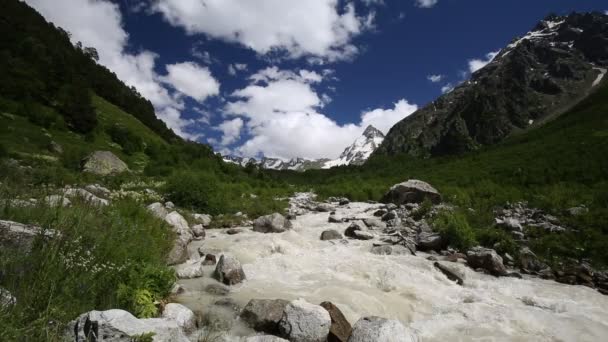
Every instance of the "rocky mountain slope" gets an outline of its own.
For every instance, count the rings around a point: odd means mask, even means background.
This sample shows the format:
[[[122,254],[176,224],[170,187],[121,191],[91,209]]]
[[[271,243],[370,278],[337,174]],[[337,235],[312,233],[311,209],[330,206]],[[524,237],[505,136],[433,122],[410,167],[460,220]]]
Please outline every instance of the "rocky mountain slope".
[[[265,157],[260,160],[253,158],[234,156],[223,156],[223,161],[244,166],[251,163],[264,169],[304,171],[310,169],[327,169],[338,166],[353,165],[362,165],[369,157],[380,145],[384,139],[384,134],[370,124],[360,137],[355,140],[352,145],[348,146],[337,159],[314,159],[294,158],[288,161],[284,161],[278,158],[271,158]]]
[[[567,110],[584,98],[602,82],[608,66],[608,16],[600,13],[574,14],[566,16],[550,16],[540,22],[524,36],[515,40],[499,52],[492,62],[472,75],[470,79],[392,127],[376,154],[393,154],[404,153],[421,157],[459,153],[475,149],[483,145],[494,144],[513,133],[533,127]]]

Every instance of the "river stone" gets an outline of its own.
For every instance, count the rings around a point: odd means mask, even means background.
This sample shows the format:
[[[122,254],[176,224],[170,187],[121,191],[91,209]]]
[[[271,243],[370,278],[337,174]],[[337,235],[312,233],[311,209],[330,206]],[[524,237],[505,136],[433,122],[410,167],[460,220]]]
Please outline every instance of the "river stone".
[[[352,328],[350,324],[344,315],[337,306],[330,302],[327,301],[320,304],[320,306],[327,310],[330,315],[331,322],[330,331],[327,340],[329,342],[346,342],[351,333]]]
[[[240,283],[246,279],[246,276],[243,270],[239,261],[235,258],[231,256],[226,255],[222,255],[219,260],[216,267],[214,274],[214,278],[223,283],[227,285],[232,285]]]
[[[121,160],[115,155],[111,152],[107,151],[95,151],[87,157],[85,159],[83,167],[83,171],[90,173],[103,176],[120,173],[128,171],[128,166]]]
[[[421,203],[426,199],[430,200],[433,204],[439,204],[441,201],[441,196],[437,190],[427,183],[419,180],[408,180],[408,181],[393,185],[381,200],[386,203],[392,203],[398,205],[408,203]]]
[[[289,302],[289,301],[281,299],[251,299],[243,310],[240,316],[242,320],[255,330],[271,334],[279,334],[279,329],[278,324],[282,317],[285,308]]]
[[[335,212],[334,214],[330,214],[328,220],[329,223],[342,223],[343,221],[344,220],[340,217],[336,216]]]
[[[193,311],[183,305],[176,303],[170,303],[165,306],[163,310],[162,317],[176,322],[180,328],[187,332],[192,332],[196,327],[196,317]]]
[[[411,250],[406,247],[402,245],[386,245],[376,246],[372,247],[371,252],[371,253],[379,255],[412,255],[412,254]]]
[[[253,224],[253,230],[257,232],[266,233],[281,233],[292,228],[291,222],[282,215],[278,213],[274,213],[274,214],[263,216],[256,219]]]
[[[97,341],[120,342],[131,342],[135,336],[140,336],[144,334],[153,333],[152,340],[157,341],[187,342],[189,341],[177,323],[173,320],[161,318],[143,319],[138,319],[128,312],[123,310],[113,309],[104,311],[91,311],[81,315],[74,321],[70,322],[68,329],[66,329],[66,334],[65,339],[71,341]]]
[[[212,220],[212,218],[210,215],[204,214],[194,214],[193,217],[194,219],[205,227],[207,227],[211,224]]]
[[[222,284],[216,284],[211,284],[207,285],[204,289],[204,291],[210,294],[219,296],[223,296],[227,295],[230,291],[230,289],[226,286]]]
[[[181,235],[188,233],[190,233],[190,229],[188,223],[183,216],[176,211],[172,211],[174,212],[169,213],[164,219],[166,223],[173,227],[175,232]]]
[[[539,272],[549,267],[540,261],[536,255],[527,247],[523,247],[519,253],[519,260],[521,269],[527,272]]]
[[[332,212],[334,209],[335,208],[331,205],[327,203],[318,203],[314,209],[315,211],[320,212]]]
[[[421,232],[418,236],[416,246],[418,250],[425,251],[431,251],[429,250],[439,251],[445,247],[447,242],[443,239],[441,235],[437,233]]]
[[[353,327],[351,335],[347,342],[415,342],[416,340],[415,336],[411,333],[397,320],[391,320],[379,317],[372,316],[368,317],[364,317],[358,320]]]
[[[468,251],[467,252],[467,261],[468,265],[474,269],[480,268],[486,270],[491,274],[495,276],[503,276],[508,273],[501,257],[492,249],[477,246]]]
[[[363,222],[356,220],[358,221],[353,221],[346,229],[344,233],[345,236],[353,238],[356,238],[355,233],[357,231],[365,231],[368,229],[367,228]]]
[[[168,212],[162,203],[156,202],[151,204],[146,207],[148,211],[149,211],[155,216],[163,220],[165,219],[165,218],[168,214]]]
[[[464,275],[455,268],[449,265],[443,264],[438,262],[434,262],[434,267],[436,268],[444,274],[449,279],[456,282],[459,285],[463,285],[464,281]]]
[[[279,329],[282,336],[293,342],[322,342],[326,341],[330,330],[331,322],[330,314],[322,306],[311,304],[302,299],[297,299],[287,304],[284,310],[283,316],[279,323]]]
[[[381,221],[380,219],[374,218],[365,218],[363,221],[366,226],[371,229],[383,229],[387,228],[387,227],[386,223]]]
[[[257,336],[253,336],[249,337],[244,341],[247,342],[289,342],[289,341],[279,337],[271,335],[259,335]]]
[[[186,279],[199,278],[203,276],[204,272],[203,264],[203,260],[198,260],[196,261],[190,261],[184,264],[177,266],[176,273],[177,277],[181,279]]]
[[[342,235],[337,231],[332,229],[328,230],[326,230],[322,232],[320,239],[324,241],[329,240],[331,240],[342,239]]]
[[[363,231],[357,230],[358,231],[354,231],[353,234],[354,238],[360,240],[370,240],[374,238],[374,235],[371,233],[367,231]]]
[[[173,246],[171,250],[167,256],[166,261],[168,265],[175,265],[184,263],[188,259],[189,255],[187,247],[187,242],[186,242],[178,237],[174,241]]]
[[[206,234],[205,230],[202,224],[193,225],[191,229],[194,236],[199,238],[203,238],[207,235]]]
[[[203,261],[203,265],[207,266],[211,266],[216,264],[217,263],[216,256],[212,254],[206,254]]]

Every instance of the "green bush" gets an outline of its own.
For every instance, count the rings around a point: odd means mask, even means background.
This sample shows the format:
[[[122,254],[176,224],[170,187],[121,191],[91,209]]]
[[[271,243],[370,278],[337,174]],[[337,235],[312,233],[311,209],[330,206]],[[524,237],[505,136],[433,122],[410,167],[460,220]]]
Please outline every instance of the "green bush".
[[[136,135],[127,128],[116,124],[106,128],[106,132],[110,137],[112,141],[120,145],[126,154],[131,155],[137,152],[144,151],[145,145],[142,138]]]
[[[212,173],[200,172],[177,172],[167,180],[165,189],[168,199],[180,206],[207,213],[216,214],[222,212],[223,196],[225,195],[219,187],[219,181]]]
[[[466,218],[466,216],[458,212],[442,211],[433,219],[432,224],[436,231],[438,231],[447,241],[449,245],[461,251],[465,251],[478,244],[476,240],[474,231],[470,226]]]

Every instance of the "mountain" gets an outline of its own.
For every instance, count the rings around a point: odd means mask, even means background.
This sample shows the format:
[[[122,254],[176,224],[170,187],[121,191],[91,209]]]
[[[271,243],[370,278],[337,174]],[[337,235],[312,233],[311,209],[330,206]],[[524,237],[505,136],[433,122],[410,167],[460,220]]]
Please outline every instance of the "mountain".
[[[567,110],[590,94],[602,81],[608,67],[608,16],[600,13],[573,14],[566,16],[549,16],[540,22],[524,36],[516,39],[498,53],[492,62],[473,74],[470,79],[393,126],[376,153],[389,155],[403,153],[419,157],[460,153],[499,142],[509,135],[540,125]]]
[[[225,162],[246,166],[247,164],[252,163],[264,169],[304,171],[310,169],[327,169],[338,166],[353,165],[362,165],[369,157],[380,145],[384,138],[384,134],[370,124],[365,130],[362,135],[355,140],[353,144],[346,148],[342,153],[339,158],[333,160],[329,159],[314,159],[294,158],[288,161],[284,161],[278,158],[269,158],[265,157],[259,160],[253,158],[233,156],[222,156]]]

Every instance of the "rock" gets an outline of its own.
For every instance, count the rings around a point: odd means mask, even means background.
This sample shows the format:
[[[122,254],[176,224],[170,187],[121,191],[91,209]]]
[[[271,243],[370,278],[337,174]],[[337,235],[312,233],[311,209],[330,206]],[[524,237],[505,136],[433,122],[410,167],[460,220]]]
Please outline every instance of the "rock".
[[[278,213],[274,213],[274,214],[263,216],[256,219],[253,224],[253,230],[257,232],[266,233],[281,233],[292,228],[292,223],[282,215]]]
[[[383,209],[380,209],[376,211],[373,214],[373,216],[377,217],[381,217],[387,213],[387,211]]]
[[[153,215],[163,220],[164,220],[167,215],[168,215],[168,211],[165,208],[162,203],[156,202],[151,204],[146,207]]]
[[[344,233],[345,236],[353,238],[356,238],[355,233],[357,231],[366,231],[367,227],[360,221],[353,221],[346,229]]]
[[[37,237],[48,239],[59,235],[59,233],[53,230],[47,229],[32,225],[27,225],[11,221],[0,220],[0,250],[9,250],[13,249],[27,253],[31,252],[33,243]]]
[[[186,290],[183,285],[176,283],[175,283],[170,291],[170,294],[173,295],[178,295],[184,293]]]
[[[65,190],[63,195],[70,198],[80,198],[86,202],[93,205],[98,206],[105,206],[109,205],[109,201],[105,199],[100,198],[96,196],[90,192],[84,189],[70,189]]]
[[[320,212],[330,212],[334,210],[333,206],[327,203],[318,203],[314,208],[315,211]]]
[[[372,247],[371,252],[371,253],[379,255],[412,255],[413,253],[406,247],[402,245],[384,245],[380,246],[376,246]]]
[[[430,257],[429,255],[426,259],[430,261],[438,261],[437,257],[432,255]]]
[[[189,227],[188,223],[183,216],[176,211],[173,211],[167,215],[164,219],[169,225],[173,227],[174,231],[180,235],[184,235],[191,234],[191,231]]]
[[[284,310],[283,316],[279,323],[279,330],[282,336],[293,342],[322,342],[326,341],[330,330],[331,322],[330,314],[322,306],[311,304],[302,299],[297,299],[287,304]]]
[[[203,261],[203,265],[207,266],[211,265],[215,265],[217,261],[216,258],[216,256],[212,254],[206,254],[204,259]]]
[[[431,251],[429,250],[439,251],[446,247],[447,244],[440,234],[436,233],[421,232],[418,236],[416,244],[416,249],[423,251]]]
[[[226,255],[222,255],[216,267],[214,274],[214,278],[223,283],[227,285],[232,285],[240,283],[246,279],[245,273],[244,272],[239,261],[233,257]]]
[[[1,287],[0,288],[0,309],[3,309],[8,308],[13,306],[17,303],[17,299],[7,290]]]
[[[170,303],[165,306],[162,314],[162,318],[163,318],[177,322],[175,323],[186,332],[193,332],[196,328],[196,317],[194,313],[188,308],[183,305],[176,303]]]
[[[208,284],[204,289],[204,291],[210,294],[219,296],[223,296],[227,295],[230,291],[230,290],[227,286],[220,284]]]
[[[184,264],[177,267],[176,272],[177,277],[181,279],[187,279],[198,278],[202,277],[204,273],[203,262],[201,259],[196,261],[190,261]]]
[[[101,197],[108,198],[111,196],[111,191],[108,189],[98,184],[90,184],[84,187],[86,188],[84,189],[96,195]]]
[[[509,231],[513,231],[522,232],[523,228],[519,220],[516,219],[511,217],[506,217],[508,218],[500,219],[495,219],[496,225]]]
[[[187,342],[189,341],[179,326],[175,321],[163,318],[138,319],[128,312],[123,310],[112,309],[104,311],[91,311],[81,315],[74,321],[70,323],[66,333],[65,339],[72,341],[98,341],[129,342],[133,341],[133,337],[140,336],[144,334],[153,333],[152,341],[158,341]]]
[[[69,207],[71,204],[71,202],[67,197],[59,195],[50,195],[45,197],[44,201],[51,207],[59,207],[57,206],[65,207]]]
[[[191,230],[194,236],[198,238],[204,238],[206,235],[205,230],[202,224],[198,224],[193,226],[192,226]]]
[[[461,259],[466,261],[467,257],[465,254],[459,253],[448,254],[444,259],[445,261],[454,262],[458,262],[458,260],[462,260]]]
[[[279,322],[283,316],[283,312],[289,301],[280,299],[252,299],[244,308],[240,316],[242,320],[255,330],[271,334],[279,334]]]
[[[168,201],[166,202],[165,202],[164,206],[169,210],[174,210],[175,208],[175,204],[173,202],[169,201]]]
[[[193,217],[194,219],[205,227],[208,227],[211,223],[212,222],[212,218],[210,215],[202,214],[194,214]]]
[[[539,272],[549,267],[540,261],[536,255],[527,247],[520,248],[519,257],[519,265],[524,273],[535,272]]]
[[[344,315],[337,306],[330,302],[327,301],[320,304],[320,306],[327,310],[330,316],[331,322],[330,331],[327,340],[329,342],[346,342],[351,334],[352,327]]]
[[[234,235],[242,233],[244,231],[241,229],[235,228],[231,228],[226,230],[226,234],[230,235]]]
[[[328,222],[331,223],[342,223],[343,221],[343,219],[339,217],[338,218],[335,214],[331,214],[330,216],[329,214]]]
[[[371,233],[367,231],[354,231],[353,233],[353,237],[358,240],[372,240],[374,237],[375,236]]]
[[[571,216],[578,216],[583,215],[589,212],[589,210],[586,206],[582,205],[578,206],[567,209],[567,213]]]
[[[396,219],[398,217],[396,212],[394,211],[390,211],[381,216],[381,220],[384,222]]]
[[[376,218],[365,218],[363,221],[366,226],[371,229],[386,229],[387,227],[386,223],[385,223],[380,220]]]
[[[343,238],[342,233],[341,235],[338,231],[331,229],[330,230],[326,230],[322,232],[320,239],[324,241],[328,240],[332,240],[341,239]]]
[[[398,205],[408,203],[421,203],[426,199],[430,200],[433,204],[439,204],[441,201],[441,196],[437,190],[427,183],[419,180],[410,180],[395,185],[394,184],[384,196],[382,201],[386,203],[392,203]]]
[[[174,240],[173,246],[167,257],[167,261],[166,261],[168,265],[174,265],[184,263],[188,259],[189,255],[187,247],[187,242],[179,238]]]
[[[459,285],[463,285],[464,281],[464,275],[456,269],[454,267],[444,264],[438,262],[434,262],[434,267],[438,269],[439,270],[451,280],[456,282]]]
[[[414,335],[407,330],[399,321],[372,316],[369,317],[364,317],[358,320],[353,327],[351,335],[347,341],[352,342],[414,342],[417,340]]]
[[[486,270],[491,274],[495,276],[503,276],[507,274],[507,271],[504,265],[501,257],[492,249],[484,248],[479,246],[473,248],[467,252],[467,261],[468,265],[474,269],[480,268]]]
[[[345,198],[341,198],[343,199],[340,199],[338,203],[339,203],[340,206],[342,206],[350,204],[350,200]]]
[[[244,341],[247,342],[289,342],[289,341],[279,337],[271,335],[260,335],[256,336],[249,337]]]
[[[61,145],[54,141],[51,141],[49,144],[48,148],[50,152],[57,154],[63,154],[64,151]]]
[[[128,166],[121,160],[115,155],[111,152],[107,151],[95,151],[86,158],[84,162],[83,171],[94,174],[103,176],[120,173],[128,171]]]

